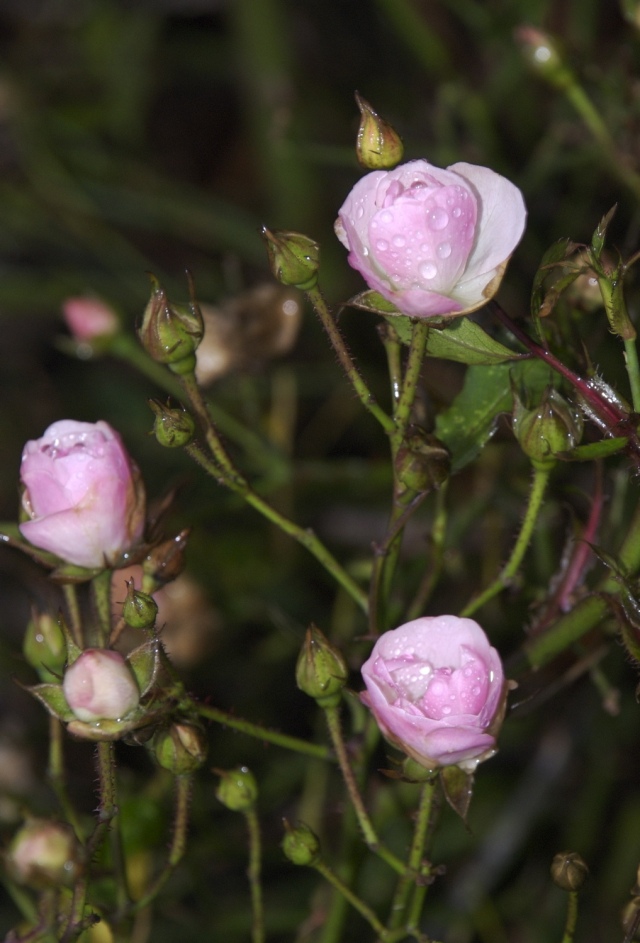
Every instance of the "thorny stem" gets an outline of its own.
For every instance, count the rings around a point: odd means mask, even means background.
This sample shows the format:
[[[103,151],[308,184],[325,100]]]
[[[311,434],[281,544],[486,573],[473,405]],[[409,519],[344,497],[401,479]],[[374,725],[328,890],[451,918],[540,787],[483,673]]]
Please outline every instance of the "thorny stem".
[[[568,896],[567,913],[565,928],[562,943],[573,943],[578,912],[578,891],[571,891]]]
[[[151,888],[140,898],[127,908],[127,915],[133,914],[147,907],[156,897],[173,873],[184,855],[186,848],[189,819],[189,805],[193,778],[189,775],[176,776],[176,804],[172,838],[168,857],[163,869],[154,882]]]
[[[111,630],[111,587],[112,571],[107,568],[95,577],[91,582],[92,597],[94,604],[98,627],[98,643],[100,647],[106,646]]]
[[[400,396],[394,413],[395,429],[392,435],[392,441],[394,445],[394,452],[401,445],[408,426],[415,398],[417,386],[424,357],[429,330],[426,320],[415,320],[413,329]]]
[[[367,812],[349,760],[341,728],[339,711],[339,707],[325,707],[324,710],[330,735],[341,771],[366,844],[375,853],[399,874],[404,875],[408,872],[405,864],[380,842],[374,827]]]
[[[283,748],[314,757],[322,760],[329,761],[333,759],[332,751],[328,747],[318,744],[308,742],[264,727],[237,717],[220,709],[194,702],[189,707],[201,716],[229,727],[247,735]]]
[[[520,532],[508,561],[494,581],[474,599],[469,602],[460,613],[461,617],[469,617],[495,596],[511,582],[518,570],[531,540],[537,519],[539,514],[550,475],[550,468],[535,468],[527,507]]]
[[[394,413],[397,407],[400,396],[402,383],[402,376],[400,356],[401,349],[401,345],[395,330],[388,322],[384,322],[378,329],[381,340],[386,352],[389,377],[391,397]]]
[[[63,586],[63,592],[67,608],[69,619],[69,625],[72,636],[76,644],[79,648],[83,648],[84,643],[83,634],[82,622],[76,585],[64,583]]]
[[[251,808],[244,812],[249,834],[249,865],[247,871],[250,887],[252,910],[252,943],[265,943],[264,910],[261,877],[261,840],[259,822],[255,808]]]
[[[66,786],[64,763],[63,744],[64,726],[57,717],[49,716],[49,754],[48,777],[65,819],[73,828],[78,840],[83,841],[83,832],[74,808],[70,801]]]
[[[439,580],[443,568],[447,521],[447,507],[446,500],[448,488],[448,481],[445,481],[436,492],[436,504],[430,536],[430,541],[432,552],[431,566],[425,570],[425,575],[407,612],[407,619],[410,621],[419,617],[424,611],[433,591]]]
[[[637,344],[636,337],[624,340],[624,345],[625,351],[624,355],[626,368],[632,396],[632,403],[634,412],[640,413],[640,366],[638,358]]]
[[[380,940],[384,941],[388,939],[387,931],[372,909],[353,893],[350,889],[327,864],[317,859],[311,866],[316,870],[359,912],[375,931],[378,935]]]
[[[368,606],[367,596],[325,546],[311,529],[302,528],[283,515],[256,493],[238,473],[234,472],[233,477],[228,477],[223,467],[215,464],[207,457],[197,443],[191,442],[185,448],[188,454],[215,479],[243,497],[245,501],[288,535],[294,538],[313,555],[366,613]]]
[[[363,406],[376,418],[386,433],[392,435],[395,429],[394,420],[379,406],[353,361],[333,315],[329,309],[318,287],[307,290],[306,294],[326,331],[333,348],[344,371],[354,390]]]
[[[415,874],[421,869],[431,813],[433,798],[437,785],[437,778],[435,777],[423,784],[416,818],[413,837],[408,860],[408,866]],[[396,929],[402,926],[415,927],[419,918],[419,911],[412,923],[405,920],[406,912],[414,882],[406,874],[399,879],[391,907],[390,916],[388,924],[389,929]],[[420,898],[420,910],[422,905],[423,894]]]

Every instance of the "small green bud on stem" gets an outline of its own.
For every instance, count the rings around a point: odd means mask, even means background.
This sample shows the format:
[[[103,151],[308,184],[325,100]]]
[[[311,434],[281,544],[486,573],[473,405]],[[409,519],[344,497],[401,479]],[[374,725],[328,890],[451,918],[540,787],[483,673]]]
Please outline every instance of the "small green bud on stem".
[[[551,877],[556,885],[567,892],[575,892],[581,888],[589,873],[588,866],[582,857],[576,852],[561,852],[554,856],[551,867]]]
[[[371,170],[380,170],[391,169],[401,162],[404,150],[402,140],[393,127],[380,117],[366,100],[356,92],[355,97],[361,113],[361,119],[358,131],[356,147],[356,155],[359,163],[364,167]]]
[[[281,231],[271,232],[267,227],[263,227],[262,235],[266,243],[272,273],[281,284],[295,287],[303,291],[307,291],[316,285],[319,266],[319,245],[308,237],[297,232]]]
[[[396,468],[398,479],[407,490],[416,493],[422,493],[438,487],[446,481],[449,476],[451,467],[450,456],[446,446],[433,435],[414,427],[404,440],[396,455]]]
[[[518,398],[514,396],[513,431],[522,449],[529,457],[534,467],[541,470],[553,468],[556,462],[555,454],[573,449],[578,444],[582,435],[583,424],[580,414],[554,389],[548,388],[538,408],[527,410]]]
[[[164,447],[171,448],[183,447],[189,443],[193,437],[195,430],[195,422],[192,416],[182,408],[173,408],[157,400],[152,399],[147,402],[155,415],[154,427],[153,431],[159,444]]]
[[[27,626],[23,644],[23,652],[27,661],[38,673],[41,680],[45,682],[54,682],[59,680],[67,659],[67,649],[64,634],[57,620],[47,613],[38,613],[34,610]]]
[[[320,850],[320,845],[318,837],[309,827],[302,823],[294,827],[284,820],[285,834],[282,843],[282,849],[288,860],[297,865],[304,866],[310,866],[318,861]]]
[[[123,617],[126,623],[133,628],[149,628],[153,626],[158,612],[158,606],[153,597],[139,590],[135,590],[134,579],[126,581],[127,589],[127,595],[123,604]]]
[[[205,736],[200,728],[188,723],[174,723],[167,729],[161,731],[154,737],[153,744],[154,752],[159,765],[168,770],[175,775],[184,775],[194,772],[202,766],[206,759],[208,748]]]
[[[335,707],[339,704],[348,675],[348,669],[341,652],[330,643],[326,637],[313,623],[307,630],[304,643],[296,664],[296,680],[298,688],[311,697],[322,707]]]
[[[173,372],[183,375],[193,372],[196,363],[195,352],[202,338],[204,330],[202,315],[194,295],[193,283],[189,275],[190,304],[175,304],[169,301],[165,292],[155,277],[151,276],[152,292],[143,316],[143,322],[137,333],[141,342],[147,351],[154,360],[168,365]]]
[[[249,769],[244,766],[225,771],[217,769],[213,770],[222,778],[216,790],[216,796],[220,802],[232,811],[245,812],[252,808],[256,804],[258,789],[255,778]]]

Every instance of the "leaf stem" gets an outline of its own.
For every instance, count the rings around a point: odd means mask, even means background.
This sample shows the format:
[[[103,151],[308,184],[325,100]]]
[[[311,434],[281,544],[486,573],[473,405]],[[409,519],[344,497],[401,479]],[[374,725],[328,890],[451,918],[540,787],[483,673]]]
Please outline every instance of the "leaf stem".
[[[247,872],[250,886],[252,910],[252,929],[251,933],[252,943],[264,943],[265,938],[264,911],[261,877],[261,840],[259,822],[255,808],[250,808],[244,812],[249,835],[249,864]]]
[[[551,469],[547,468],[534,468],[533,479],[525,515],[520,532],[508,561],[494,581],[474,599],[469,602],[460,613],[461,617],[469,617],[495,596],[511,582],[518,570],[531,540],[537,519],[539,514],[550,475]]]
[[[370,925],[378,935],[381,940],[386,940],[388,936],[386,929],[373,910],[358,897],[351,890],[326,863],[320,860],[316,860],[311,866],[317,871],[359,912]]]
[[[624,346],[625,350],[624,355],[626,368],[631,390],[633,408],[635,413],[640,413],[640,366],[638,358],[637,344],[635,337],[633,338],[624,340]]]
[[[412,872],[418,873],[422,866],[422,861],[429,825],[434,794],[437,787],[437,776],[423,784],[416,819],[413,837],[408,859],[408,865]],[[412,889],[416,886],[408,873],[399,879],[391,907],[390,916],[388,924],[388,929],[397,929],[404,925],[408,929],[417,925],[424,895],[420,896],[418,912],[415,916],[413,906],[411,913],[411,919],[405,921],[406,913]],[[429,873],[420,872],[427,878]]]
[[[562,943],[573,943],[577,919],[578,913],[578,891],[571,891],[568,896],[567,913],[565,928]]]
[[[268,743],[325,761],[331,761],[333,757],[332,752],[328,747],[318,744],[311,743],[267,728],[259,724],[252,723],[212,706],[194,703],[189,707],[201,716]]]

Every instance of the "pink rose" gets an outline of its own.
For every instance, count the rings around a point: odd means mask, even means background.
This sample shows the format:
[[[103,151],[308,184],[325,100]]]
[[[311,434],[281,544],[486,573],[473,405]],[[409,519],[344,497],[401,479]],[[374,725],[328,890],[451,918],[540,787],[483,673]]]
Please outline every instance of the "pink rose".
[[[477,623],[469,619],[449,616],[419,618],[383,634],[376,643],[369,659],[361,668],[367,691],[361,694],[361,699],[371,710],[382,732],[389,741],[427,769],[455,764],[469,771],[495,752],[496,735],[503,718],[506,696],[506,687],[500,658]]]
[[[86,343],[100,337],[106,337],[117,333],[120,327],[120,323],[116,312],[104,302],[96,298],[79,296],[68,298],[63,302],[62,309],[64,318],[68,327],[77,342]]]
[[[113,650],[99,649],[86,649],[65,672],[62,687],[68,706],[79,720],[89,723],[100,720],[119,720],[131,712],[139,703],[140,693],[135,679],[123,656]]]
[[[118,562],[119,557],[141,538],[144,524],[144,494],[137,469],[129,457],[118,434],[105,422],[90,423],[62,420],[49,427],[41,439],[27,442],[22,455],[21,479],[25,487],[22,504],[32,520],[20,524],[21,534],[35,546],[55,554],[69,563],[88,568],[101,568]]]
[[[337,236],[349,252],[348,263],[360,272],[368,285],[394,304],[403,313],[412,317],[424,317],[466,314],[484,305],[497,291],[510,256],[522,236],[526,218],[526,210],[521,192],[508,180],[487,168],[459,162],[444,170],[434,167],[424,160],[415,160],[387,172],[377,170],[365,176],[356,184],[341,208],[335,226]]]

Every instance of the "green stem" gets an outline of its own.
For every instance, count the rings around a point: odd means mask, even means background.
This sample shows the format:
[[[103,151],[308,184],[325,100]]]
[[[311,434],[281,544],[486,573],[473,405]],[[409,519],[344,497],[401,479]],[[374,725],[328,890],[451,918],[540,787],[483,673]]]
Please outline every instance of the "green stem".
[[[184,855],[186,848],[189,819],[189,807],[192,783],[192,776],[185,775],[176,777],[176,805],[171,843],[167,860],[163,869],[154,882],[151,888],[140,898],[127,908],[127,915],[133,914],[147,907],[156,897],[173,873]]]
[[[461,617],[467,617],[473,614],[509,584],[517,573],[532,537],[550,475],[551,469],[547,468],[534,468],[533,479],[526,511],[522,526],[509,560],[495,580],[460,612]]]
[[[567,914],[565,928],[562,943],[573,943],[578,912],[578,892],[574,891],[569,893],[567,908]]]
[[[82,621],[78,597],[77,588],[74,584],[65,583],[63,586],[63,592],[67,608],[69,619],[69,626],[74,640],[80,649],[84,647],[83,630]]]
[[[261,879],[261,838],[258,817],[254,808],[250,808],[245,813],[249,836],[249,845],[250,849],[249,858],[248,875],[250,886],[252,910],[252,943],[264,943],[265,936],[264,917],[264,910]]]
[[[396,451],[404,438],[411,415],[423,361],[429,332],[427,321],[423,319],[414,321],[411,341],[407,358],[401,392],[394,415],[395,429],[392,438]]]
[[[325,746],[308,742],[264,727],[239,718],[220,709],[194,702],[190,707],[201,716],[268,743],[322,760],[329,761],[333,759],[331,750]]]
[[[421,871],[424,849],[428,831],[434,794],[437,787],[437,778],[435,777],[423,784],[418,808],[413,838],[408,859],[408,866],[414,874]],[[393,900],[388,925],[388,929],[398,929],[403,925],[415,927],[419,918],[419,913],[413,921],[405,921],[406,912],[412,890],[415,886],[415,882],[407,873],[399,879]],[[420,900],[420,910],[422,905],[423,894]]]
[[[639,364],[636,338],[624,339],[625,357],[625,363],[630,385],[634,412],[640,413],[640,364]]]
[[[386,433],[390,435],[395,431],[395,421],[378,405],[372,393],[356,367],[347,348],[343,337],[337,326],[333,315],[329,309],[319,289],[315,287],[305,292],[323,325],[328,335],[333,348],[344,371],[361,403],[378,421]]]
[[[375,853],[400,875],[404,875],[408,872],[406,865],[381,843],[365,807],[363,800],[350,763],[341,729],[339,707],[325,707],[324,710],[330,735],[341,771],[366,844]]]
[[[49,754],[48,777],[65,819],[73,828],[79,841],[83,841],[83,832],[74,808],[71,802],[67,791],[64,764],[63,743],[64,727],[57,717],[50,716],[49,721]]]
[[[378,329],[384,347],[386,352],[390,386],[391,397],[394,413],[397,408],[402,386],[401,354],[401,345],[396,331],[388,322],[384,322]]]
[[[97,575],[91,582],[91,588],[98,628],[98,643],[99,647],[103,647],[107,645],[111,630],[111,590],[112,570],[106,569]]]
[[[446,501],[449,481],[445,481],[436,492],[436,506],[430,534],[430,541],[432,552],[431,566],[426,568],[424,577],[407,612],[407,619],[411,621],[421,616],[424,612],[431,595],[437,584],[443,569],[448,513]]]
[[[229,477],[225,469],[212,462],[195,442],[191,442],[185,447],[188,454],[215,479],[243,497],[245,501],[284,532],[295,539],[317,559],[325,569],[343,588],[366,614],[368,607],[367,594],[363,591],[324,545],[311,529],[301,527],[279,512],[253,490],[239,474],[234,471],[233,477]]]
[[[114,750],[113,741],[102,741],[97,744],[96,754],[99,785],[99,805],[97,822],[87,844],[87,859],[91,860],[100,847],[112,820],[117,813]]]
[[[371,926],[378,935],[381,940],[385,941],[388,937],[387,931],[372,909],[353,893],[339,877],[332,870],[327,864],[321,861],[315,861],[312,866],[358,911]]]

